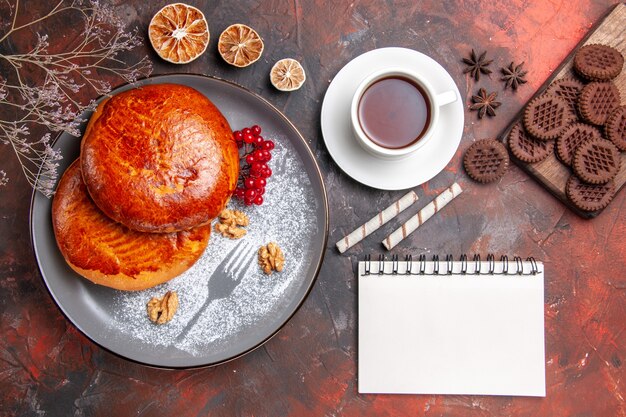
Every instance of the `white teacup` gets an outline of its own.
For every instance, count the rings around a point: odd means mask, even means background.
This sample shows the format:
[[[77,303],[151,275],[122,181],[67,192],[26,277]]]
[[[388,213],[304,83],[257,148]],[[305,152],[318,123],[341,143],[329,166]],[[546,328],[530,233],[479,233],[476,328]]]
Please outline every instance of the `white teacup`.
[[[459,98],[454,90],[438,93],[424,77],[416,72],[401,68],[389,68],[374,72],[365,78],[358,86],[352,100],[350,113],[352,129],[356,139],[363,148],[372,155],[389,159],[398,159],[408,156],[426,144],[432,137],[439,120],[440,107],[455,102]],[[359,108],[363,95],[368,88],[377,82],[388,78],[400,78],[405,79],[415,84],[422,95],[426,96],[426,101],[429,106],[430,116],[418,139],[403,147],[397,148],[384,147],[374,142],[365,132],[359,119]]]

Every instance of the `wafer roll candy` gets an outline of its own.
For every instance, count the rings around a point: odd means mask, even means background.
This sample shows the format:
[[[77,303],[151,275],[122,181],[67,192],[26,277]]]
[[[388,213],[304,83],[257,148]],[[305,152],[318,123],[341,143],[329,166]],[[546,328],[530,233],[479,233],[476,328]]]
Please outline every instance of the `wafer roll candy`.
[[[432,201],[426,206],[419,211],[416,215],[411,218],[399,228],[389,235],[382,243],[388,251],[389,251],[430,218],[444,207],[452,200],[462,192],[462,190],[458,183],[454,183],[447,189],[441,193]]]
[[[410,191],[394,203],[379,213],[367,222],[337,242],[336,246],[340,253],[343,253],[351,247],[378,229],[414,203],[418,200],[418,196],[414,191]]]

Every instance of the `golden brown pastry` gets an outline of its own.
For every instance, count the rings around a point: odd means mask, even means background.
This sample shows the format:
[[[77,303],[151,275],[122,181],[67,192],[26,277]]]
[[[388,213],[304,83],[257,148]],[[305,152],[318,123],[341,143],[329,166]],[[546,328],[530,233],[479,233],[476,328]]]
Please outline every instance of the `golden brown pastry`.
[[[224,207],[235,189],[239,170],[238,150],[227,121],[211,101],[193,88],[174,84],[159,84],[146,86],[122,92],[101,103],[90,119],[81,146],[81,167],[85,184],[96,205],[108,216],[132,229],[145,232],[170,232],[184,230],[210,222]]]
[[[52,216],[54,233],[60,250],[68,264],[79,274],[95,283],[122,290],[142,290],[162,283],[180,274],[193,265],[206,248],[210,234],[210,224],[186,231],[162,234],[137,232],[115,222],[103,214],[90,199],[82,179],[79,161],[75,160],[67,169],[60,181],[52,205]]]

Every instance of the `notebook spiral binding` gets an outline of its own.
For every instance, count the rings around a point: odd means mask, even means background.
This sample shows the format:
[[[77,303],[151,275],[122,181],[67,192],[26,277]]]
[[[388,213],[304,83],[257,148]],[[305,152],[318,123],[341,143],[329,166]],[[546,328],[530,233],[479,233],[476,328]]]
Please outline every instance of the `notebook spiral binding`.
[[[509,258],[505,255],[501,256],[499,261],[502,265],[501,270],[496,271],[496,262],[494,254],[488,254],[486,259],[487,265],[487,270],[482,272],[482,262],[479,254],[474,254],[471,262],[474,264],[473,272],[468,274],[468,258],[465,253],[459,256],[460,270],[461,275],[536,275],[539,270],[536,260],[532,257],[528,257],[526,260],[530,265],[530,270],[524,271],[524,263],[521,257],[517,256],[513,257],[513,261],[515,264],[515,270],[509,269]],[[413,272],[413,255],[406,255],[404,261],[406,265],[406,272],[402,273],[398,272],[400,262],[397,254],[392,255],[391,260],[391,271],[385,271],[385,262],[388,262],[384,254],[380,254],[377,261],[372,261],[370,253],[364,258],[365,264],[364,275],[441,275],[440,270],[442,262],[437,254],[432,256],[433,270],[427,272],[426,267],[427,260],[426,255],[420,254],[418,260],[418,270]],[[445,259],[445,275],[452,275],[454,259],[452,255],[448,254]],[[373,272],[372,264],[377,265],[376,272]]]

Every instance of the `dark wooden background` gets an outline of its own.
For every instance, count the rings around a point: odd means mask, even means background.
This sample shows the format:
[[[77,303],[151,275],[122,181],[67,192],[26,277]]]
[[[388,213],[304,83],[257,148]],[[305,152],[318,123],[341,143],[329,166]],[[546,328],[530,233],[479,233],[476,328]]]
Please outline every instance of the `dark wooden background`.
[[[616,3],[602,0],[506,1],[356,1],[295,0],[291,1],[192,1],[205,12],[211,31],[211,43],[205,54],[190,65],[178,66],[162,62],[147,45],[133,52],[138,56],[148,53],[154,64],[154,73],[187,72],[215,75],[238,83],[266,97],[291,119],[312,146],[323,173],[330,205],[330,233],[325,262],[313,291],[293,319],[267,344],[242,358],[214,368],[189,371],[155,370],[130,363],[96,347],[65,320],[46,292],[34,260],[29,237],[28,214],[31,191],[21,176],[13,152],[0,144],[0,167],[12,177],[7,187],[0,189],[0,416],[114,416],[131,415],[142,416],[375,416],[626,416],[626,371],[626,193],[622,191],[599,217],[589,222],[578,218],[515,166],[496,184],[482,186],[469,181],[461,167],[462,153],[475,138],[495,137],[591,27]],[[513,61],[526,61],[529,82],[516,93],[500,92],[503,103],[496,118],[478,121],[475,113],[467,112],[463,139],[459,150],[446,169],[430,182],[416,188],[422,205],[456,179],[467,192],[398,247],[396,253],[488,253],[533,256],[546,262],[545,314],[547,398],[411,395],[357,395],[356,388],[357,331],[355,261],[365,254],[381,252],[380,240],[410,214],[411,209],[392,224],[341,256],[334,250],[335,242],[403,193],[372,190],[352,180],[334,164],[324,146],[319,121],[322,99],[332,77],[351,59],[368,50],[388,46],[414,48],[435,58],[452,74],[467,102],[479,87],[502,91],[497,73],[476,83],[463,74],[460,60],[472,48],[489,50],[496,69]],[[251,25],[264,37],[265,51],[260,61],[244,70],[226,66],[216,52],[216,39],[226,26],[239,22]],[[293,56],[302,62],[308,74],[306,85],[295,93],[279,93],[270,86],[267,75],[275,60]],[[115,0],[114,9],[131,26],[138,26],[144,36],[149,19],[165,2]],[[23,3],[23,9],[34,15],[52,6],[42,0]],[[62,21],[55,31],[72,30],[73,21]]]

